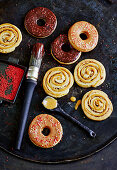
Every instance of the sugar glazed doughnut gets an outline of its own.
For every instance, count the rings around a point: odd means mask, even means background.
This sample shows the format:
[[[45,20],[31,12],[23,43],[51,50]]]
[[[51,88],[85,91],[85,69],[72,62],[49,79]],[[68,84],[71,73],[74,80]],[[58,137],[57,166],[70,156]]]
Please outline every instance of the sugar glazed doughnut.
[[[52,34],[55,29],[57,25],[57,21],[56,17],[52,11],[46,8],[42,7],[38,7],[33,9],[28,12],[25,18],[24,24],[27,31],[32,35],[39,38],[43,38],[47,37]],[[45,23],[41,26],[40,27],[37,23],[38,20],[40,20],[44,22]]]
[[[94,59],[86,59],[84,60],[83,60],[76,65],[74,72],[74,78],[77,84],[82,87],[86,88],[91,87],[96,87],[100,85],[104,82],[106,76],[106,72],[104,66],[98,61]]]
[[[73,86],[74,80],[72,73],[67,69],[63,67],[56,67],[49,69],[46,73],[43,79],[43,87],[46,93],[51,96],[57,98],[59,98],[68,94],[71,87]]]
[[[59,63],[64,64],[71,64],[77,61],[81,55],[81,52],[78,51],[71,46],[68,39],[67,35],[63,34],[63,35],[58,36],[54,41],[51,46],[51,53],[54,59],[58,61]],[[66,47],[65,51],[62,47],[63,47],[66,46]]]
[[[92,90],[88,92],[83,96],[82,101],[82,108],[85,114],[88,118],[93,120],[100,121],[107,119],[111,114],[113,110],[113,106],[109,98],[108,99],[108,95],[102,91],[98,90]]]
[[[87,52],[93,50],[96,46],[98,42],[98,33],[96,28],[91,24],[85,21],[78,21],[80,22],[76,22],[74,25],[73,24],[70,28],[68,32],[68,38],[72,46],[76,49],[82,52]]]
[[[0,27],[0,52],[3,53],[9,53],[15,50],[16,47],[20,45],[18,44],[20,44],[22,40],[22,36],[21,32],[15,25],[8,23],[3,23],[5,24],[1,24]]]
[[[59,121],[54,117],[50,115],[46,114],[41,114],[37,116],[36,116],[31,123],[29,127],[29,132],[28,130],[30,140],[37,146],[44,148],[50,148],[56,145],[60,142],[61,139],[63,134],[63,130],[61,125]],[[45,135],[44,134],[44,130],[47,129],[49,130],[49,133]]]

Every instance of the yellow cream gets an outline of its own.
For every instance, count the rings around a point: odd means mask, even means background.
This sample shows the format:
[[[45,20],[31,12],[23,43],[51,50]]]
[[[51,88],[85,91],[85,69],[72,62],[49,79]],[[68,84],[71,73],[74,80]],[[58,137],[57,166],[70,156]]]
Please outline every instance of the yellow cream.
[[[48,96],[43,100],[42,104],[43,104],[45,108],[49,109],[53,109],[57,107],[57,100],[52,97]]]
[[[76,111],[81,103],[81,100],[78,100],[75,106],[75,109]]]
[[[73,102],[77,101],[76,100],[76,97],[73,96],[69,99]]]

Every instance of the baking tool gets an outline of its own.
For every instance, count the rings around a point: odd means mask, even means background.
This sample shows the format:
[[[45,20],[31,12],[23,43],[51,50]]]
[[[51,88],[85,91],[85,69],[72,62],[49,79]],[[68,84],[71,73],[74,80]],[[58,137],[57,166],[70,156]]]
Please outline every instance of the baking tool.
[[[23,137],[25,127],[28,115],[28,113],[32,97],[33,93],[34,90],[36,85],[37,85],[38,75],[41,64],[42,58],[44,54],[44,45],[40,43],[37,43],[33,45],[33,48],[30,61],[29,66],[29,67],[26,78],[26,89],[24,97],[24,101],[22,109],[20,121],[18,134],[16,142],[16,149],[20,150],[21,145]]]
[[[23,66],[16,64],[15,64],[17,60],[12,57],[9,57],[8,61],[2,60],[0,60],[0,100],[2,104],[2,101],[6,101],[12,103],[16,102],[15,101],[19,90],[25,74],[26,70],[27,69]],[[15,63],[12,63],[13,62]]]
[[[90,136],[94,138],[95,136],[96,138],[96,133],[90,129],[86,126],[81,123],[81,122],[77,120],[73,117],[71,116],[62,109],[56,99],[56,102],[54,109],[53,107],[53,109],[49,109],[51,111],[56,111],[60,113],[64,116],[65,116],[71,120],[79,126],[89,133]],[[54,102],[55,100],[53,97],[47,96],[46,96],[43,101],[44,102],[42,102],[45,108],[48,109],[47,107],[46,107],[48,100],[48,99],[52,99]]]

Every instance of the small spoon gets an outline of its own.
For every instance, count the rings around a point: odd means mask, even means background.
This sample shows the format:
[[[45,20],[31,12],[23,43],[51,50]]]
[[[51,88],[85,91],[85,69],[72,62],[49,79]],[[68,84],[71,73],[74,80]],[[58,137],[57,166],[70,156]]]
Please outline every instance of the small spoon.
[[[96,137],[96,133],[90,129],[86,126],[81,123],[81,122],[77,120],[73,117],[66,113],[60,106],[56,99],[52,98],[54,97],[46,96],[48,97],[45,97],[42,103],[45,108],[51,111],[55,111],[59,112],[63,115],[69,118],[70,119],[86,131],[88,132],[91,137],[95,138]]]

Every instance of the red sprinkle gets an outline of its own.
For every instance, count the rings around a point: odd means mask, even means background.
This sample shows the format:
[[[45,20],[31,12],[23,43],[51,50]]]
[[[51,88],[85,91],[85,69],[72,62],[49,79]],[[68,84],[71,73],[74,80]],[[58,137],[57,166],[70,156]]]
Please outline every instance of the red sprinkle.
[[[0,74],[0,98],[3,98],[9,100],[14,100],[15,97],[19,86],[23,76],[24,72],[25,71],[21,69],[21,68],[13,66],[14,65],[8,65],[6,69],[5,68],[5,73],[4,75],[1,71]],[[11,92],[8,92],[9,91]]]

